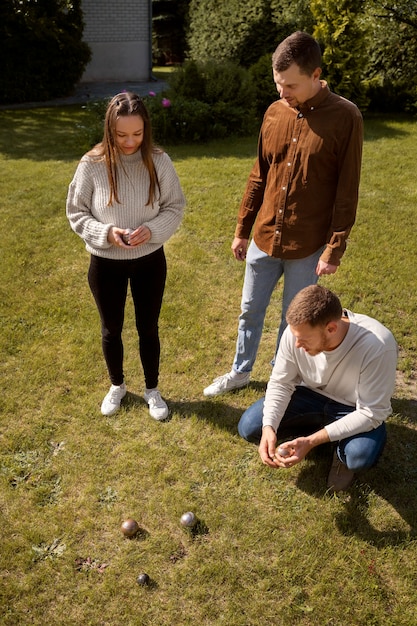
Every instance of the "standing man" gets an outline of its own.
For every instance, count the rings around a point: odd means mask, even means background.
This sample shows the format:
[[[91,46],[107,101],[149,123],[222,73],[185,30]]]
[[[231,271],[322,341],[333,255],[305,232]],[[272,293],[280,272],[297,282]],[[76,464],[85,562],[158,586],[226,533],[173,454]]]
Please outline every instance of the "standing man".
[[[321,50],[315,39],[303,32],[296,32],[284,40],[277,48],[272,58],[273,76],[280,98],[266,110],[259,137],[257,159],[250,174],[240,207],[232,250],[236,260],[247,261],[243,288],[235,358],[230,372],[218,378],[204,390],[204,396],[215,396],[248,384],[259,346],[266,312],[273,291],[279,279],[284,276],[281,324],[278,332],[277,347],[286,325],[286,310],[293,297],[304,287],[316,283],[319,276],[336,273],[346,247],[346,242],[356,217],[363,141],[363,120],[358,108],[351,102],[331,92],[326,82],[321,79]],[[254,227],[253,238],[248,248],[251,227]]]
[[[331,442],[336,446],[328,480],[328,488],[335,492],[348,489],[356,472],[367,470],[376,464],[383,450],[386,439],[385,421],[391,412],[391,398],[395,386],[398,349],[392,333],[375,319],[343,309],[338,296],[318,284],[302,289],[294,298],[287,310],[288,326],[283,334],[265,396],[246,410],[238,425],[239,434],[248,441],[259,444],[259,452],[263,463],[274,468],[288,468],[300,462],[316,446]],[[282,439],[295,438],[276,448],[277,438]]]

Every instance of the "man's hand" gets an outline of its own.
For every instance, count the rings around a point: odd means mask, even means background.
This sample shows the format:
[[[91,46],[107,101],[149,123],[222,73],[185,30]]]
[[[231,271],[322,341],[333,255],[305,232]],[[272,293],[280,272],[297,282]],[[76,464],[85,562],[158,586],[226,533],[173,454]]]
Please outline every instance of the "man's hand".
[[[259,453],[263,463],[271,467],[277,468],[278,466],[274,458],[276,446],[277,439],[276,434],[274,430],[271,426],[266,426],[263,428],[261,441],[259,447]]]
[[[313,446],[308,437],[300,437],[290,441],[286,442],[280,445],[275,452],[274,459],[276,466],[283,468],[289,468],[301,462],[311,450]],[[287,454],[280,454],[281,450],[289,452]]]
[[[338,266],[327,263],[323,261],[319,260],[315,270],[317,275],[319,276],[328,275],[336,273]]]
[[[306,437],[299,437],[293,440],[283,443],[276,449],[277,435],[271,426],[266,426],[263,428],[261,441],[259,447],[259,453],[264,464],[276,468],[289,468],[301,462],[314,447],[330,441],[327,432],[324,428]]]
[[[235,237],[232,243],[231,247],[233,254],[236,259],[240,261],[244,261],[246,257],[247,248],[249,239],[243,239]]]

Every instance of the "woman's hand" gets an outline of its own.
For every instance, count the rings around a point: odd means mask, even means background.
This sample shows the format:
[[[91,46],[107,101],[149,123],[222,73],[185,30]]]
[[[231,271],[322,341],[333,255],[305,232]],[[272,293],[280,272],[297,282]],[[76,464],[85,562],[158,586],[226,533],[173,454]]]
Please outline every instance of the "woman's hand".
[[[129,243],[130,247],[135,247],[146,243],[150,240],[152,235],[150,229],[146,226],[140,226],[131,233],[129,239]]]
[[[128,230],[113,226],[108,230],[107,240],[112,244],[118,247],[129,248],[130,246],[124,242],[122,236],[128,233]]]
[[[146,226],[141,226],[132,232],[130,229],[124,229],[113,226],[109,229],[107,240],[112,244],[118,247],[126,248],[127,249],[141,245],[147,242],[151,239],[151,230]],[[129,235],[129,243],[126,243],[123,238],[123,235]]]

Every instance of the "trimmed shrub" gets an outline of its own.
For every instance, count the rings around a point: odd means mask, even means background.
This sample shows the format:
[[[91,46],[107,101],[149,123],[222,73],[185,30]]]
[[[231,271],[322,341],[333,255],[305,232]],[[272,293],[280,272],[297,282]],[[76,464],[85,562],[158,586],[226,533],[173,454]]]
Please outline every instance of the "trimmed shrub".
[[[200,63],[187,62],[180,68],[171,73],[168,79],[168,89],[157,95],[151,92],[143,98],[150,114],[155,141],[161,145],[178,143],[199,142],[230,136],[244,136],[256,130],[257,124],[255,106],[255,88],[249,71],[231,62],[217,64],[213,62]],[[85,108],[92,113],[92,123],[88,127],[82,126],[84,141],[90,147],[102,139],[103,121],[108,101],[89,103]]]

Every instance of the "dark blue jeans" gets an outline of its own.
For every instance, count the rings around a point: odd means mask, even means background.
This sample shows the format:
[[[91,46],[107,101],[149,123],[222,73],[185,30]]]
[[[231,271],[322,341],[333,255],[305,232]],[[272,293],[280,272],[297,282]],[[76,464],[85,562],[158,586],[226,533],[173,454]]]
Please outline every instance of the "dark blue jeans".
[[[327,425],[354,411],[355,407],[342,404],[334,401],[305,387],[299,386],[295,390],[277,431],[277,438],[282,441],[309,435],[323,428]],[[367,432],[352,436],[337,442],[337,453],[339,458],[347,467],[355,472],[368,469],[376,464],[383,451],[386,440],[386,427],[384,423],[377,428]],[[262,425],[264,398],[261,399],[248,408],[242,416],[238,425],[238,432],[243,438],[252,443],[259,444],[262,434]]]
[[[139,351],[144,373],[146,387],[150,389],[158,386],[160,347],[158,324],[165,285],[167,269],[164,251],[162,247],[153,253],[137,259],[125,261],[108,259],[95,256],[91,256],[88,279],[100,315],[102,335],[102,347],[111,382],[115,385],[121,385],[124,379],[123,366],[123,352],[122,333],[127,292],[129,283],[135,310],[136,326],[139,338]]]

